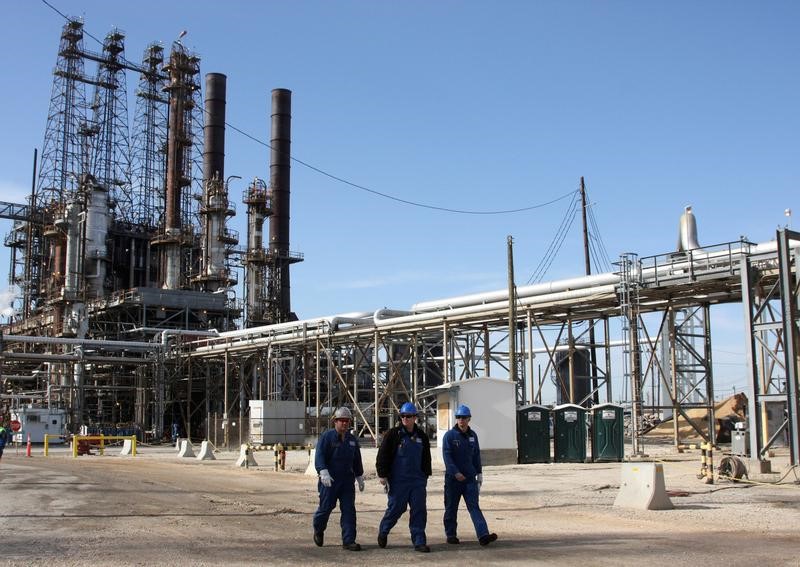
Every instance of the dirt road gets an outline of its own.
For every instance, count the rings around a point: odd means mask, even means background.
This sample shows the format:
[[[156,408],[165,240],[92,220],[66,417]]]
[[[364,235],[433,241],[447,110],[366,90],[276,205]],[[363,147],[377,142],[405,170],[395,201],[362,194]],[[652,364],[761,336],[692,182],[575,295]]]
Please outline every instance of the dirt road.
[[[374,476],[374,450],[364,450],[368,489],[357,497],[359,540],[366,549],[358,554],[341,550],[338,513],[332,514],[323,549],[311,542],[311,517],[317,505],[316,480],[302,474],[308,457],[303,453],[290,453],[288,472],[271,471],[272,455],[256,454],[263,467],[240,469],[232,465],[238,455],[219,453],[216,462],[177,458],[171,447],[144,447],[136,458],[118,456],[111,450],[104,456],[83,456],[73,460],[63,448],[45,459],[37,449],[31,459],[8,448],[0,464],[0,515],[4,520],[0,545],[0,565],[218,565],[275,564],[310,565],[391,565],[421,561],[434,565],[470,564],[537,565],[631,565],[635,563],[734,565],[800,565],[800,484],[778,486],[733,484],[704,485],[696,479],[697,455],[665,456],[666,490],[687,494],[672,497],[676,510],[648,511],[613,507],[620,480],[620,464],[551,464],[486,467],[481,503],[490,526],[501,538],[487,549],[479,546],[464,506],[459,514],[461,545],[446,545],[441,521],[443,506],[441,466],[436,467],[428,488],[428,538],[433,552],[423,556],[411,548],[405,515],[390,535],[387,550],[376,547],[377,526],[385,508],[385,497]]]

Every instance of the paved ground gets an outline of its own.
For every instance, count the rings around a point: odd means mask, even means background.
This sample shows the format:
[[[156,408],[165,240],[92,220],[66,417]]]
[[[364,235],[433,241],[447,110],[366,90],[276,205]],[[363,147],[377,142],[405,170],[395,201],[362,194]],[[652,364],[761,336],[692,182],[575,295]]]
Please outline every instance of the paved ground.
[[[481,502],[491,529],[501,536],[495,545],[480,548],[462,503],[459,546],[446,545],[441,520],[443,505],[441,466],[436,467],[429,485],[428,538],[434,552],[424,556],[411,549],[405,515],[391,534],[387,550],[376,547],[377,526],[385,506],[385,496],[374,477],[374,450],[365,450],[365,464],[369,470],[366,492],[357,495],[359,540],[366,549],[358,554],[341,550],[337,512],[332,515],[323,549],[311,543],[311,516],[317,504],[316,480],[302,474],[308,459],[304,453],[291,453],[287,472],[271,471],[272,454],[259,453],[255,456],[264,466],[246,470],[233,467],[237,454],[218,453],[216,462],[177,458],[172,447],[142,447],[137,458],[121,457],[112,449],[103,456],[72,457],[62,448],[45,458],[37,447],[32,458],[8,448],[0,464],[0,516],[3,520],[0,554],[1,565],[156,565],[333,564],[394,565],[423,560],[428,564],[578,565],[684,564],[711,565],[800,565],[800,486],[791,472],[780,485],[720,483],[708,486],[697,480],[699,454],[676,455],[669,447],[650,452],[663,460],[667,490],[673,493],[674,511],[648,511],[613,507],[620,481],[620,464],[546,464],[487,467]],[[761,480],[777,480],[783,475],[771,475]]]

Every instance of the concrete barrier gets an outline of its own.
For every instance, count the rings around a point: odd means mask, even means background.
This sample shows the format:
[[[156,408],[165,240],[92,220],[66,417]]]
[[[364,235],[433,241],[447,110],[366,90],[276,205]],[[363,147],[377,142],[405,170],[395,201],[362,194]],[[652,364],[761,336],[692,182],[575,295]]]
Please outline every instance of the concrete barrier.
[[[182,451],[181,450],[181,444],[182,442],[188,440],[185,438],[176,438],[175,449],[178,452]]]
[[[316,449],[311,449],[310,451],[309,462],[306,470],[304,474],[310,476],[318,476],[315,466],[315,453]]]
[[[120,455],[131,455],[132,453],[132,440],[128,439],[127,439],[123,441],[122,451],[121,449]]]
[[[240,455],[238,459],[235,464],[236,467],[243,467],[247,468],[251,466],[258,466],[253,454],[248,445],[242,443],[240,450]]]
[[[212,444],[206,440],[202,441],[200,451],[198,452],[197,459],[200,460],[217,460],[213,453]]]
[[[182,439],[179,452],[177,456],[181,458],[190,457],[195,457],[191,442],[187,439]]]
[[[658,463],[637,462],[637,463],[622,463],[620,489],[613,506],[652,510],[667,510],[675,508],[665,490],[663,465]]]

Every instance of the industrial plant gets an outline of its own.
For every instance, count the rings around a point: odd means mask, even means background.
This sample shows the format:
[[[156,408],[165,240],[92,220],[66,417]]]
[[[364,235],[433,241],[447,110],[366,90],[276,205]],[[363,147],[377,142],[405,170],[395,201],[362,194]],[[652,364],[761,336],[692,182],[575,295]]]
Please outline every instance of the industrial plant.
[[[201,59],[176,40],[167,51],[157,43],[148,46],[139,64],[126,59],[123,32],[111,30],[98,53],[85,48],[82,22],[66,22],[60,39],[42,151],[34,157],[32,191],[26,203],[0,203],[0,217],[14,222],[4,241],[10,252],[10,281],[19,292],[15,314],[0,327],[2,395],[0,413],[38,422],[58,423],[53,433],[126,431],[150,442],[176,436],[212,440],[218,447],[264,440],[265,421],[253,422],[250,403],[285,402],[296,414],[279,418],[296,428],[285,435],[312,438],[325,428],[332,410],[344,404],[353,409],[355,433],[376,445],[406,400],[418,404],[432,428],[451,419],[443,399],[455,401],[458,385],[489,378],[513,410],[541,402],[545,382],[554,382],[559,402],[584,407],[621,402],[629,419],[629,453],[640,453],[648,415],[677,418],[694,409],[704,412],[706,426],[692,420],[696,435],[715,443],[714,392],[710,308],[721,303],[741,303],[746,314],[749,455],[755,462],[767,461],[769,447],[783,439],[789,444],[792,465],[800,464],[798,361],[800,341],[797,264],[800,253],[800,234],[784,228],[769,242],[736,241],[709,246],[698,244],[696,222],[690,207],[680,217],[678,246],[657,255],[622,254],[611,272],[581,274],[571,279],[517,286],[513,270],[513,239],[508,242],[509,281],[506,289],[357,312],[298,319],[291,301],[290,267],[305,258],[290,247],[291,90],[272,90],[268,178],[250,181],[239,206],[230,198],[225,164],[226,75],[201,72]],[[507,434],[486,448],[516,460],[513,422]],[[132,122],[127,109],[128,76],[137,78]],[[228,225],[236,214],[246,215],[247,234],[241,236]],[[624,393],[612,391],[612,379],[627,385]]]

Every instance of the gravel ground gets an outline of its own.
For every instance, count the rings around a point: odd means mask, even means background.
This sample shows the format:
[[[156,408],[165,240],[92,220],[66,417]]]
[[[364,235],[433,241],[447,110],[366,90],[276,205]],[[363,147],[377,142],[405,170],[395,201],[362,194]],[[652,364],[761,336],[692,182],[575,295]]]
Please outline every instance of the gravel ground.
[[[317,505],[316,479],[303,474],[309,459],[305,452],[289,452],[286,471],[272,471],[272,453],[255,453],[260,466],[243,469],[233,466],[238,454],[218,452],[216,461],[177,458],[173,447],[142,447],[136,458],[119,456],[116,451],[73,459],[65,448],[54,449],[48,458],[36,447],[32,458],[8,447],[0,464],[0,516],[5,520],[0,555],[0,565],[242,565],[255,564],[332,565],[346,562],[362,566],[423,560],[435,566],[466,562],[511,565],[574,565],[584,562],[600,565],[670,562],[720,565],[800,565],[800,485],[791,471],[780,485],[769,484],[783,475],[762,475],[757,483],[719,482],[710,486],[697,479],[699,453],[676,454],[670,446],[647,448],[653,460],[661,460],[675,510],[651,511],[613,506],[620,485],[620,463],[516,465],[485,467],[481,503],[491,530],[497,532],[500,540],[484,549],[478,545],[464,505],[459,513],[461,545],[446,545],[441,520],[443,510],[442,467],[437,463],[428,486],[428,538],[433,552],[425,556],[412,551],[405,515],[391,533],[386,550],[376,546],[377,526],[385,508],[385,497],[374,474],[375,449],[364,449],[367,489],[357,495],[359,539],[365,549],[360,554],[341,550],[337,511],[331,517],[324,548],[316,548],[311,541],[311,517]],[[787,458],[778,453],[772,468],[784,472]]]

